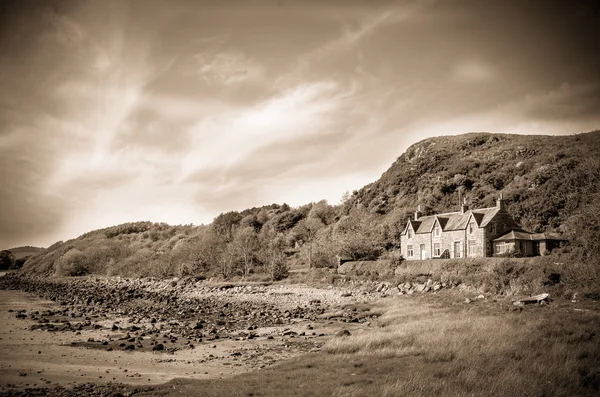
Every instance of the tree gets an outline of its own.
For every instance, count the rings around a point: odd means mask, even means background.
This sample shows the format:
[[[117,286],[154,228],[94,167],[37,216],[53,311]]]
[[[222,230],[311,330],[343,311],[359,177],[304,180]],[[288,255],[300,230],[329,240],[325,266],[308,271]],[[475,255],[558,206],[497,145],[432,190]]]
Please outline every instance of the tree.
[[[305,244],[307,248],[307,252],[309,269],[313,268],[312,267],[312,262],[313,246],[315,242],[318,232],[325,227],[325,226],[321,220],[317,218],[306,218],[301,221],[297,225],[294,230],[297,240],[301,240]]]
[[[6,270],[10,269],[14,266],[16,261],[14,256],[11,251],[7,250],[3,250],[1,251],[0,252],[0,269],[2,270]]]
[[[230,211],[230,212],[219,214],[213,221],[212,226],[216,234],[222,238],[227,242],[229,242],[232,240],[235,228],[240,222],[243,218],[239,212],[235,211]]]
[[[334,207],[328,204],[326,200],[321,200],[313,205],[308,215],[309,218],[315,218],[321,220],[322,224],[328,225],[334,222],[336,214]]]
[[[277,281],[288,277],[288,269],[284,253],[285,245],[285,240],[283,236],[274,236],[274,237],[263,242],[262,242],[259,254],[260,259],[264,265],[266,270],[270,276],[272,280]]]
[[[241,263],[243,263],[243,267],[242,271],[244,278],[246,278],[254,261],[256,251],[258,251],[259,246],[258,241],[258,237],[253,227],[247,226],[248,227],[239,228],[235,233],[233,239],[232,244],[238,257],[241,259]]]
[[[195,275],[204,274],[216,269],[220,262],[226,245],[211,229],[205,229],[202,233],[186,241],[179,249],[185,263],[183,271],[184,275]]]

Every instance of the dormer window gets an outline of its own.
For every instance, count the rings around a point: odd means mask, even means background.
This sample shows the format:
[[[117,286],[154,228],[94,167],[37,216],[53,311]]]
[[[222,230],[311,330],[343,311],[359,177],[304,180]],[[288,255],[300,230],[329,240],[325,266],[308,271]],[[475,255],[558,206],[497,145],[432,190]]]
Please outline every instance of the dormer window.
[[[474,232],[475,228],[475,222],[470,222],[469,227],[469,233],[472,234]]]
[[[441,233],[441,228],[438,226],[436,226],[434,230],[434,235],[437,237],[439,237]]]
[[[412,233],[411,229],[408,229],[408,230],[407,234],[409,239],[412,238]]]

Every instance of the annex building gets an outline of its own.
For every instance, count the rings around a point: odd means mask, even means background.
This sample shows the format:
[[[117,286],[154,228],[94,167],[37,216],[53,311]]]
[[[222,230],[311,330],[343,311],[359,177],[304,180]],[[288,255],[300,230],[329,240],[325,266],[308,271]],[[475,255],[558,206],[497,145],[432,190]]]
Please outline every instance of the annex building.
[[[543,255],[547,251],[564,244],[565,240],[553,234],[547,233],[531,233],[521,229],[507,211],[502,196],[497,199],[495,207],[476,209],[471,210],[464,202],[460,211],[426,216],[422,216],[419,207],[415,213],[413,219],[409,219],[401,235],[401,251],[404,258],[408,260],[420,260],[438,258],[486,257],[518,251],[525,256]]]

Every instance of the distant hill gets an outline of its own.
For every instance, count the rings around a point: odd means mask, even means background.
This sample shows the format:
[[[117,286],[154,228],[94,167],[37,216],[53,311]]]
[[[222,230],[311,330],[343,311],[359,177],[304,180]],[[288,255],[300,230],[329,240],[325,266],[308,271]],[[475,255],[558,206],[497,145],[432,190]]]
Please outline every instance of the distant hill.
[[[21,268],[25,262],[29,257],[40,253],[44,251],[44,248],[28,246],[23,246],[0,251],[0,270],[4,270],[17,268]]]
[[[44,251],[46,249],[41,247],[26,246],[22,246],[22,247],[11,248],[7,250],[9,251],[14,255],[16,259],[22,259],[22,258],[37,254]]]
[[[285,204],[275,204],[221,214],[208,226],[171,226],[163,223],[135,222],[89,232],[76,239],[57,243],[28,259],[22,271],[37,274],[83,275],[87,273],[163,277],[178,275],[224,276],[257,274],[275,278],[285,277],[285,266],[329,266],[334,264],[334,255],[339,254],[355,259],[398,259],[399,233],[419,203],[425,215],[459,209],[459,193],[472,208],[490,207],[502,192],[508,210],[523,227],[532,231],[556,231],[570,239],[579,256],[587,260],[600,252],[600,156],[600,130],[577,135],[552,136],[475,133],[426,139],[409,147],[378,180],[349,194],[342,204],[333,206],[323,201],[293,208]]]

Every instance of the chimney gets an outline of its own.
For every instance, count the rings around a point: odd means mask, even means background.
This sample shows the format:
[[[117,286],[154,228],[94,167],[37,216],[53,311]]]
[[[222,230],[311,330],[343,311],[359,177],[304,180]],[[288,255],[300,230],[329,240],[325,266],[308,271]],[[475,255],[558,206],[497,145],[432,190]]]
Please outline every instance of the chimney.
[[[416,221],[422,216],[421,207],[419,204],[417,207],[417,209],[414,214],[414,220]]]
[[[500,195],[498,199],[497,200],[497,204],[496,206],[501,210],[505,210],[505,204],[503,199],[503,195],[501,192]]]
[[[465,199],[464,197],[463,202],[461,206],[461,213],[463,214],[469,210],[469,207],[466,202],[466,197]]]

